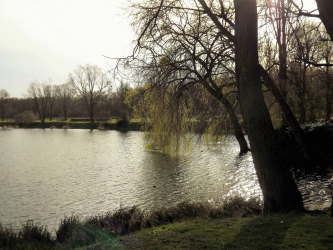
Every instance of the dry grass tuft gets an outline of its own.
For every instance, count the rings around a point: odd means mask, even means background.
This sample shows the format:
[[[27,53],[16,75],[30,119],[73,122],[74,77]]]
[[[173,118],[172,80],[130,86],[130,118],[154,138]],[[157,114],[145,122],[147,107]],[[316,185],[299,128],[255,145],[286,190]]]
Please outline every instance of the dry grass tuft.
[[[253,216],[261,213],[261,207],[258,201],[254,199],[246,200],[239,197],[229,198],[223,205],[215,206],[208,202],[195,202],[183,201],[172,207],[164,207],[148,212],[135,206],[128,208],[121,208],[113,213],[109,212],[103,215],[92,216],[84,220],[75,215],[66,217],[62,220],[56,233],[56,239],[52,239],[51,234],[46,227],[35,224],[30,221],[23,225],[21,229],[16,231],[11,228],[7,228],[0,226],[0,249],[23,249],[30,244],[31,248],[28,249],[52,249],[56,244],[72,248],[90,245],[105,240],[110,240],[113,236],[122,235],[149,227],[184,221],[191,218],[210,218],[219,219],[229,217],[244,217]]]

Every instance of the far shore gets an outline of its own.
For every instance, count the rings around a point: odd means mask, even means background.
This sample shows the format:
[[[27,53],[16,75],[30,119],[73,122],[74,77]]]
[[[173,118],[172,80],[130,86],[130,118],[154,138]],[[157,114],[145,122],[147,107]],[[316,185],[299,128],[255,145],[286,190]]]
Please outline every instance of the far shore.
[[[115,119],[106,121],[97,120],[93,123],[92,123],[86,119],[78,119],[74,121],[70,119],[65,121],[56,119],[51,120],[53,121],[48,120],[43,124],[40,120],[33,123],[25,124],[21,124],[14,122],[16,121],[10,120],[0,121],[0,125],[3,129],[8,128],[23,128],[32,129],[39,128],[62,129],[90,129],[107,130],[130,131],[140,131],[142,127],[143,123],[141,121],[134,119],[128,121],[116,120]]]

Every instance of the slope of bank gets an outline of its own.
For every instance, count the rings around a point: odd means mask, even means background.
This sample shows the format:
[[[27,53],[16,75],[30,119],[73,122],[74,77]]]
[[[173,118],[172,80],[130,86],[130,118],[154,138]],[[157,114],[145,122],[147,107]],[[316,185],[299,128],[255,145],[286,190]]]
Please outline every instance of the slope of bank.
[[[122,249],[243,249],[265,250],[268,249],[333,249],[333,227],[332,220],[325,215],[295,214],[278,214],[276,215],[262,215],[249,218],[204,219],[200,218],[152,228],[139,231],[129,235],[109,239],[93,245],[81,248],[83,250]]]
[[[38,249],[64,250],[67,249],[90,250],[127,249],[243,249],[265,250],[270,249],[333,249],[333,226],[332,219],[326,214],[291,214],[260,215],[249,218],[225,218],[221,219],[205,218],[200,217],[196,218],[188,219],[155,227],[147,228],[120,236],[109,234],[102,230],[98,230],[92,227],[84,232],[78,230],[73,237],[76,237],[78,244],[84,238],[87,231],[93,232],[99,238],[83,246],[64,243],[49,243],[33,241],[10,248],[4,247],[0,249],[23,249],[27,250]],[[32,233],[29,237],[33,237]]]
[[[59,228],[53,237],[46,227],[29,221],[19,229],[4,227],[0,226],[0,249],[26,250],[39,249],[61,250],[66,249],[92,250],[123,249],[333,249],[333,219],[329,216],[329,212],[321,211],[305,213],[271,214],[267,215],[261,214],[262,205],[258,199],[254,198],[248,200],[238,197],[228,199],[221,205],[215,206],[208,202],[195,203],[184,201],[173,207],[162,207],[156,210],[148,212],[140,209],[135,206],[131,208],[122,208],[112,213],[92,216],[83,220],[76,216],[65,217],[61,222]]]

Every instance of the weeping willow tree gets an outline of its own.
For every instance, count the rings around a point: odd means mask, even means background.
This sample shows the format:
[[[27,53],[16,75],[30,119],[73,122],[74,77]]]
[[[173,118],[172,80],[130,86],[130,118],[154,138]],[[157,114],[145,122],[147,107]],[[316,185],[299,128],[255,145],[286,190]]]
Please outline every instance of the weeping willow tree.
[[[146,131],[150,131],[149,136],[150,141],[147,146],[151,149],[155,149],[169,152],[174,151],[179,149],[180,141],[186,133],[192,131],[191,124],[191,116],[184,99],[180,97],[175,99],[175,89],[155,88],[151,88],[148,84],[142,87],[134,89],[127,94],[125,103],[133,109],[133,115],[137,118],[142,119]]]
[[[130,91],[126,97],[126,102],[133,110],[133,115],[137,118],[143,121],[149,140],[148,149],[154,149],[161,150],[165,152],[174,152],[179,150],[181,146],[189,149],[190,145],[194,138],[199,138],[195,135],[203,135],[206,139],[221,140],[226,134],[233,134],[232,124],[224,107],[217,99],[213,97],[199,84],[181,92],[174,86],[166,88],[162,88],[158,85],[153,87],[149,84],[136,88]]]
[[[216,27],[203,12],[183,8],[182,1],[168,2],[166,8],[158,8],[134,4],[132,15],[134,19],[133,26],[142,25],[142,29],[136,28],[140,31],[137,45],[132,56],[120,60],[115,70],[119,68],[130,68],[133,73],[133,79],[149,84],[150,88],[159,93],[164,93],[158,99],[158,105],[162,105],[158,114],[164,116],[159,123],[154,117],[153,130],[159,126],[162,132],[170,137],[170,141],[175,141],[171,133],[165,133],[167,129],[176,128],[174,135],[179,135],[181,131],[194,131],[193,125],[188,125],[189,121],[198,115],[190,111],[189,99],[184,97],[193,91],[198,91],[197,86],[208,94],[210,98],[216,99],[219,104],[211,107],[213,109],[221,109],[217,112],[225,111],[224,117],[230,120],[225,124],[231,124],[235,136],[239,143],[241,154],[248,152],[249,148],[239,121],[242,117],[234,111],[237,95],[235,84],[235,78],[233,48],[229,41],[216,32]],[[205,123],[213,123],[216,119],[207,116]],[[159,17],[156,20],[152,13],[158,13]],[[230,86],[234,88],[232,92],[227,91]],[[166,121],[166,125],[157,125]],[[144,30],[146,26],[150,30]],[[119,71],[115,74],[119,76]]]
[[[143,72],[141,77],[145,77],[145,69],[152,69],[151,80],[152,85],[161,84],[164,88],[175,85],[176,94],[180,90],[185,90],[196,84],[201,84],[206,90],[223,103],[222,99],[225,95],[222,90],[223,86],[219,86],[215,80],[220,76],[229,74],[236,78],[240,107],[245,126],[249,137],[254,164],[260,185],[264,195],[265,212],[281,212],[297,210],[304,211],[301,195],[283,158],[283,151],[274,130],[263,96],[260,76],[271,88],[283,111],[287,113],[291,110],[265,69],[259,64],[258,55],[258,25],[257,4],[256,0],[232,0],[234,8],[229,8],[223,5],[223,1],[196,0],[188,1],[148,0],[150,1],[133,2],[134,27],[137,33],[136,46],[129,60],[125,60],[124,65],[138,61]],[[165,63],[160,59],[165,58]],[[234,118],[238,118],[235,114]]]

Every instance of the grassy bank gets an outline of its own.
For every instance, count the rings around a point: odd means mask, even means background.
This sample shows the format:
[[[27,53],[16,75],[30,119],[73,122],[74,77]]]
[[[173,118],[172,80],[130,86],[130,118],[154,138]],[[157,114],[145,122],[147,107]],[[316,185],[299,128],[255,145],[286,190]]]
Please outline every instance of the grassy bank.
[[[207,219],[199,218],[152,228],[143,230],[129,235],[111,239],[110,240],[82,248],[82,250],[123,249],[243,249],[263,250],[272,249],[333,249],[333,227],[332,222],[326,215],[292,214],[284,215],[262,215],[251,218],[239,218]]]
[[[332,221],[327,215],[319,214],[279,214],[277,215],[261,215],[250,218],[226,218],[220,219],[204,218],[200,218],[185,219],[180,222],[170,223],[165,225],[147,228],[124,235],[116,235],[108,234],[103,231],[92,227],[81,232],[77,231],[75,237],[82,240],[88,232],[97,235],[95,241],[83,246],[73,246],[68,243],[61,243],[54,241],[26,242],[22,244],[9,248],[4,247],[3,249],[46,249],[63,250],[68,249],[91,250],[124,249],[252,249],[256,250],[263,249],[333,249],[333,228]]]
[[[247,201],[237,197],[224,202],[224,205],[214,206],[207,202],[199,203],[181,202],[176,207],[162,208],[148,212],[141,210],[136,207],[121,209],[113,213],[107,213],[103,215],[91,217],[83,220],[76,216],[66,217],[61,222],[55,237],[44,227],[30,222],[26,223],[19,230],[0,226],[0,249],[60,249],[100,250],[113,249],[333,249],[333,225],[332,220],[327,213],[297,213],[266,215],[261,214],[261,206],[258,201],[254,199]]]
[[[258,200],[252,199],[247,201],[237,197],[232,199],[227,200],[223,205],[215,206],[208,202],[194,203],[184,201],[173,207],[163,207],[148,212],[140,209],[135,206],[131,208],[123,208],[118,210],[113,213],[110,212],[102,215],[92,216],[83,220],[74,215],[63,219],[55,233],[55,237],[51,236],[51,232],[43,226],[28,222],[18,229],[14,229],[9,227],[0,227],[0,249],[72,249],[98,243],[108,244],[110,240],[123,236],[130,235],[134,232],[172,223],[181,222],[195,218],[204,218],[219,219],[224,218],[253,216],[261,213],[261,207]]]

